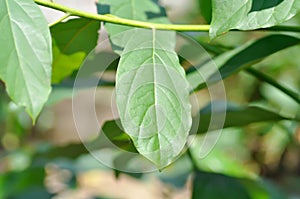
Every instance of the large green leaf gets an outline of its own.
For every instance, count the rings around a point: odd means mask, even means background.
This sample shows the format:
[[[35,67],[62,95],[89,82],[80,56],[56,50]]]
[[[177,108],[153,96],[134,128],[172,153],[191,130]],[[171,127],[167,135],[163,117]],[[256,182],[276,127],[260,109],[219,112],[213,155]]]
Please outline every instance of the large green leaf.
[[[47,23],[42,13],[36,4],[31,0],[0,0],[0,42],[1,46],[0,59],[0,79],[4,81],[6,85],[6,89],[9,95],[13,100],[17,104],[25,107],[30,116],[31,116],[34,121],[40,112],[50,93],[51,89],[51,65],[52,59],[51,38]]]
[[[300,8],[300,1],[296,0],[212,0],[212,20],[210,32],[210,36],[213,38],[226,32],[231,29],[249,30],[254,29],[270,27],[276,25],[280,24],[288,20],[299,12]]]
[[[156,30],[135,29],[118,25],[106,24],[105,26],[108,31],[114,50],[121,55],[120,61],[118,66],[116,84],[116,93],[117,103],[121,121],[125,131],[131,138],[138,152],[143,155],[154,163],[160,168],[164,167],[173,162],[182,150],[185,144],[191,124],[191,107],[189,102],[188,83],[185,78],[184,69],[180,66],[178,58],[175,52],[175,32],[156,31]],[[153,1],[145,0],[135,1],[127,0],[122,2],[115,0],[111,1],[105,0],[100,0],[98,10],[102,15],[104,8],[108,8],[111,14],[126,18],[140,20],[145,20],[168,23],[164,10]]]
[[[100,27],[100,23],[99,21],[81,18],[73,19],[66,22],[57,24],[51,28],[51,33],[53,40],[53,68],[52,83],[58,83],[66,77],[72,74],[73,71],[79,68],[86,57],[95,47],[97,45],[98,35],[98,31]]]
[[[252,123],[263,122],[268,122],[284,120],[299,120],[296,118],[291,118],[280,115],[274,112],[262,107],[254,106],[240,106],[220,101],[218,101],[210,104],[200,110],[200,119],[197,133],[205,133],[209,130],[214,130],[231,127],[245,126]],[[224,114],[226,114],[225,120],[223,125],[218,123],[218,121],[213,121],[212,122],[213,118],[218,118]],[[208,128],[211,122],[215,123],[211,129]],[[226,110],[223,109],[226,107]],[[223,104],[226,103],[226,105]]]
[[[239,179],[228,176],[227,176],[220,174],[209,173],[198,171],[197,171],[193,181],[193,186],[192,199],[197,199],[201,198],[206,199],[225,199],[230,198],[247,199],[251,199],[251,198],[245,187],[239,182]]]
[[[214,83],[231,75],[246,67],[250,66],[279,51],[292,46],[296,45],[300,43],[300,39],[291,36],[285,35],[271,35],[248,43],[233,50],[223,54],[219,56],[210,62],[206,63],[197,70],[195,70],[187,75],[187,79],[194,90],[203,88],[207,85]],[[202,73],[201,75],[198,73]],[[219,70],[216,69],[219,68]]]
[[[166,166],[174,160],[184,147],[191,124],[191,108],[189,101],[188,84],[186,80],[183,68],[179,65],[178,58],[175,52],[170,50],[173,43],[171,38],[176,36],[171,32],[160,32],[148,30],[138,30],[138,34],[130,39],[122,54],[117,73],[116,90],[117,103],[120,116],[124,129],[131,137],[138,151],[160,167]]]

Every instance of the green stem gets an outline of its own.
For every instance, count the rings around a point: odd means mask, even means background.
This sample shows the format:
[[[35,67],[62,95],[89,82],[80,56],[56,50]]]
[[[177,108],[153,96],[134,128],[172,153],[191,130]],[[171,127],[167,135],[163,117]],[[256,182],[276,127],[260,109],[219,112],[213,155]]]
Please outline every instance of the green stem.
[[[185,25],[167,24],[163,24],[146,22],[127,19],[122,18],[112,15],[104,15],[94,14],[75,9],[70,8],[59,4],[43,0],[35,0],[35,4],[36,3],[40,5],[58,10],[66,13],[70,13],[74,16],[78,16],[80,17],[92,19],[121,25],[125,25],[130,26],[142,28],[156,29],[165,30],[189,31],[205,31],[205,32],[209,31],[210,26],[208,25]]]
[[[49,24],[49,27],[51,27],[61,22],[66,19],[72,15],[71,13],[66,13],[65,15],[52,23]]]
[[[70,13],[71,15],[86,18],[102,21],[104,21],[110,23],[135,27],[153,29],[164,30],[185,31],[189,31],[208,32],[210,28],[210,25],[204,25],[182,24],[165,24],[146,22],[133,20],[122,18],[112,15],[106,15],[94,14],[75,9],[70,8],[59,4],[44,0],[34,0],[37,4],[67,13]],[[275,27],[263,29],[264,30],[279,31],[283,31],[300,32],[300,27],[277,26],[275,26]]]
[[[252,68],[247,68],[246,71],[257,78],[263,80],[265,82],[266,82],[280,90],[287,95],[293,99],[298,103],[300,104],[300,95],[289,89],[283,86],[276,81],[270,77],[259,71]]]

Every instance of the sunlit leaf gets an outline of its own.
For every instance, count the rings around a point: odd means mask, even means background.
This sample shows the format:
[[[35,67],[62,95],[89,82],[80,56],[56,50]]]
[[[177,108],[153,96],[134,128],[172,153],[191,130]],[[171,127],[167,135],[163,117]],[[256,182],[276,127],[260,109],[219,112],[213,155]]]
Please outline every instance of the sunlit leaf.
[[[166,32],[162,31],[139,29],[135,29],[118,25],[106,24],[105,27],[108,31],[112,45],[115,52],[121,55],[120,61],[118,66],[116,84],[116,93],[117,103],[121,121],[125,131],[131,138],[138,152],[153,162],[160,168],[162,168],[173,162],[182,150],[185,144],[191,124],[191,107],[189,103],[188,83],[185,78],[184,69],[180,66],[178,58],[175,52],[175,33],[170,31]],[[99,0],[98,13],[103,14],[108,12],[121,17],[145,21],[151,21],[168,23],[164,10],[153,1],[144,0],[138,1],[132,1],[128,0],[120,2],[116,0],[111,1],[103,0]]]
[[[79,68],[88,54],[96,47],[98,38],[98,31],[100,27],[100,23],[99,21],[81,18],[73,19],[66,22],[60,23],[52,27],[51,28],[51,33],[53,40],[53,68],[52,83],[58,83],[66,77],[72,74],[73,71]]]
[[[174,160],[184,147],[191,123],[191,108],[189,104],[188,84],[185,78],[184,71],[179,64],[177,55],[173,52],[168,50],[172,44],[172,38],[176,35],[168,32],[153,32],[150,30],[138,30],[138,37],[133,37],[125,48],[125,53],[122,54],[117,73],[117,86],[116,84],[117,103],[121,120],[125,130],[131,137],[138,151],[156,164],[161,167],[166,166]],[[171,42],[167,43],[170,39]]]
[[[50,83],[51,77],[51,68],[52,58],[51,39],[47,21],[37,5],[31,0],[0,0],[0,42],[1,46],[0,57],[0,79],[5,82],[7,92],[16,104],[24,106],[34,122],[40,112],[50,93],[51,89]]]

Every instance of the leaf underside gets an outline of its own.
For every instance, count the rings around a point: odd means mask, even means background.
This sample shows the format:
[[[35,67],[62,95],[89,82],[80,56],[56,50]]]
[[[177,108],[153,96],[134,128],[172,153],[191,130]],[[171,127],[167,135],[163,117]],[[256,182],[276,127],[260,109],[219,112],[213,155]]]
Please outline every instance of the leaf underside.
[[[138,152],[156,164],[158,168],[163,168],[175,160],[182,150],[186,142],[191,123],[191,107],[189,101],[188,85],[183,68],[180,66],[178,58],[175,52],[175,32],[139,29],[112,24],[106,24],[105,27],[109,33],[112,46],[115,52],[121,55],[117,71],[116,90],[117,105],[121,121],[125,131],[131,138]],[[103,15],[103,7],[107,6],[111,14],[130,19],[168,23],[164,10],[154,2],[146,0],[134,1],[126,0],[121,2],[116,0],[111,1],[103,0],[99,1],[98,11]]]
[[[0,62],[0,79],[5,82],[7,92],[14,102],[19,105],[24,106],[34,122],[40,112],[50,93],[51,89],[51,70],[52,56],[51,39],[47,21],[37,5],[32,0],[0,0],[0,41],[1,45]]]

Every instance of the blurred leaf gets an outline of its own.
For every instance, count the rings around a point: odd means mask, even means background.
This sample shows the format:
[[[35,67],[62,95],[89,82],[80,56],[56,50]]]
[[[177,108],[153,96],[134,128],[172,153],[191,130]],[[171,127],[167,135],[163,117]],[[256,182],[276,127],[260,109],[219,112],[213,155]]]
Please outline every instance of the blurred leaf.
[[[206,199],[225,199],[229,198],[246,199],[251,199],[251,198],[249,194],[245,188],[239,181],[238,179],[220,174],[208,173],[197,171],[194,178],[193,182],[193,186],[192,199],[197,199],[201,198]]]
[[[285,35],[270,35],[263,38],[248,43],[233,50],[223,54],[214,59],[211,63],[210,61],[196,70],[186,75],[189,82],[193,89],[197,90],[203,88],[208,84],[209,85],[219,81],[233,74],[246,67],[248,67],[277,52],[286,48],[296,45],[300,43],[300,39],[291,36]],[[200,74],[205,73],[204,79]],[[220,71],[216,71],[216,65],[219,70]]]
[[[79,68],[85,59],[88,54],[96,47],[98,38],[98,31],[100,27],[100,23],[99,21],[82,18],[72,19],[66,22],[60,23],[52,27],[51,28],[51,33],[53,40],[53,68],[52,83],[58,83],[66,77],[72,74],[73,71]]]
[[[224,124],[219,123],[213,128],[209,129],[210,131],[224,128],[233,127],[244,126],[252,123],[263,122],[272,122],[284,120],[298,120],[298,118],[291,118],[283,116],[267,109],[262,107],[252,105],[246,106],[242,106],[234,104],[221,101],[216,101],[206,106],[199,111],[200,117],[199,124],[194,123],[199,120],[197,116],[193,117],[193,125],[199,125],[197,133],[201,134],[206,133],[210,124],[212,118],[212,114],[214,114],[214,118],[218,118],[220,121],[220,116],[225,117]],[[122,128],[119,120],[113,120],[105,123],[103,127],[103,131],[109,140],[121,148],[129,151],[134,150],[132,143],[127,135]]]
[[[130,162],[133,158],[133,156],[126,153],[124,155],[123,153],[119,155],[113,160],[113,164],[115,168],[126,168],[127,165],[131,163]],[[115,175],[117,179],[119,178],[121,174],[125,174],[135,178],[141,178],[143,175],[143,173],[134,173],[126,172],[125,170],[121,171],[116,169],[114,169]]]
[[[33,120],[34,122],[46,101],[51,91],[50,81],[51,77],[51,68],[52,58],[51,39],[47,21],[38,6],[31,0],[1,0],[0,3],[0,36],[1,51],[0,54],[0,79],[5,82],[7,92],[13,101],[20,106],[25,106],[26,110]]]
[[[24,196],[32,196],[36,194],[38,194],[44,198],[50,198],[50,194],[45,191],[44,184],[45,172],[43,168],[29,168],[29,169],[19,172],[10,172],[0,176],[0,198],[2,199],[10,198],[14,198],[18,199],[20,198],[24,198]]]
[[[202,15],[208,24],[212,23],[211,22],[212,16],[212,0],[199,0],[199,3],[200,11]]]
[[[247,179],[240,179],[241,182],[245,187],[248,191],[251,196],[251,198],[256,199],[269,199],[270,197],[270,196],[267,190],[264,188],[262,183],[253,180]]]
[[[240,179],[240,181],[245,187],[248,191],[251,196],[251,198],[256,199],[284,199],[288,198],[286,197],[281,193],[280,193],[278,189],[270,184],[266,183],[265,181],[260,179],[258,180],[244,179]]]
[[[199,169],[203,171],[217,173],[223,173],[221,174],[242,178],[252,178],[257,176],[257,174],[245,165],[245,159],[249,158],[249,153],[242,142],[242,137],[247,136],[243,130],[239,129],[222,129],[222,133],[219,137],[218,133],[212,132],[204,136],[197,136],[190,147],[190,151],[194,159],[194,163],[197,167]],[[207,141],[215,139],[218,142],[214,142],[211,148],[207,146]],[[216,139],[216,135],[218,136]]]
[[[14,194],[6,199],[30,199],[28,198],[37,199],[35,198],[44,199],[49,199],[54,198],[51,196],[53,195],[49,193],[45,187],[42,187],[38,188],[30,188],[23,192],[24,193],[16,194],[16,195]]]
[[[51,159],[58,158],[56,157],[61,157],[73,159],[78,157],[79,155],[83,154],[88,153],[88,151],[84,145],[84,144],[79,143],[81,144],[71,144],[64,146],[56,146],[50,147],[50,149],[44,151],[37,154],[36,157]]]
[[[100,148],[110,147],[112,142],[116,146],[124,150],[131,152],[137,152],[129,136],[124,132],[120,126],[120,120],[113,120],[111,121],[106,121],[102,127],[101,133],[94,139],[90,141],[83,143],[77,143],[71,144],[64,146],[51,146],[53,145],[43,146],[39,151],[34,157],[35,161],[39,162],[40,160],[62,158],[74,159],[78,157],[83,154],[89,153],[89,150],[96,150]],[[110,141],[111,143],[106,143]]]
[[[210,37],[213,38],[226,32],[231,29],[249,30],[254,29],[270,27],[276,25],[280,24],[288,20],[298,13],[300,9],[300,1],[296,0],[231,0],[212,0],[212,8],[213,14],[210,32]]]
[[[224,128],[240,126],[244,126],[252,123],[261,122],[265,122],[285,120],[295,120],[297,119],[285,117],[261,107],[250,106],[241,106],[230,104],[226,104],[228,102],[216,101],[200,110],[200,119],[199,124],[198,133],[204,133],[208,131],[209,126],[211,121],[214,125],[211,130],[215,130]],[[217,118],[218,121],[212,121],[213,118]],[[222,119],[224,119],[224,125],[222,125]]]
[[[188,180],[192,171],[193,171],[193,166],[188,156],[189,155],[183,154],[181,157],[176,160],[173,164],[168,167],[162,172],[157,173],[157,175],[162,182],[173,186],[177,188],[183,188],[185,187]]]

